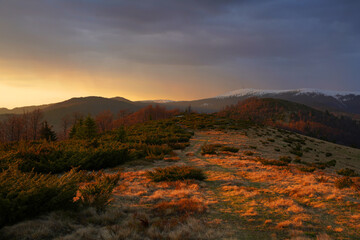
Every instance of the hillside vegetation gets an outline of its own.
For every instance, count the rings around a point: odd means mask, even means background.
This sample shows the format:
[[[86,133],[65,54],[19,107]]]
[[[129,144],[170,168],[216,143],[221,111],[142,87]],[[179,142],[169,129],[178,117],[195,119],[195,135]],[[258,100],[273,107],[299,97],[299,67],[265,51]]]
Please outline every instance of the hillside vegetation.
[[[251,98],[240,102],[236,105],[230,106],[223,111],[219,112],[219,116],[234,119],[239,119],[251,121],[262,124],[278,127],[322,139],[359,148],[360,146],[360,124],[350,118],[344,117],[337,117],[327,112],[323,112],[304,105],[283,100],[275,99],[269,99]]]
[[[312,112],[305,106],[283,102],[277,103],[266,99],[255,104],[252,112],[248,102],[243,109],[233,105],[219,114],[199,114],[187,112],[168,111],[160,107],[149,107],[116,119],[105,113],[94,118],[90,116],[77,119],[69,130],[68,139],[60,140],[51,137],[51,126],[42,135],[40,130],[36,140],[2,141],[0,147],[0,239],[55,239],[59,240],[86,239],[291,239],[355,239],[360,237],[360,192],[360,150],[303,135],[290,130],[291,123],[301,121],[321,123],[335,117],[326,113]],[[317,131],[322,137],[327,132]],[[301,117],[306,114],[314,117]],[[333,121],[348,121],[339,119]]]

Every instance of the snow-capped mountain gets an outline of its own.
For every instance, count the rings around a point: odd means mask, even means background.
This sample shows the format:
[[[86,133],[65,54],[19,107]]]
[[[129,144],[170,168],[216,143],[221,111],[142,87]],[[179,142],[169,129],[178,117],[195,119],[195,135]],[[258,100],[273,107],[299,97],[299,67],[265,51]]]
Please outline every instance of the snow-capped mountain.
[[[214,112],[224,109],[227,105],[231,105],[251,97],[270,98],[282,99],[303,104],[322,110],[328,110],[334,112],[340,112],[354,114],[360,114],[360,91],[356,92],[335,91],[316,89],[305,89],[279,90],[244,89],[241,89],[233,91],[211,98],[192,101],[167,103],[166,105],[182,108],[190,106],[195,110],[203,112]]]
[[[320,90],[322,89],[301,88],[303,89],[281,90],[272,90],[250,89],[241,89],[229,92],[219,96],[216,97],[218,98],[233,97],[252,96],[258,96],[260,97],[266,95],[292,94],[297,95],[306,95],[311,96],[318,95],[332,97],[341,100],[343,100],[345,96],[353,97],[356,96],[360,96],[360,91],[356,92],[342,91]]]

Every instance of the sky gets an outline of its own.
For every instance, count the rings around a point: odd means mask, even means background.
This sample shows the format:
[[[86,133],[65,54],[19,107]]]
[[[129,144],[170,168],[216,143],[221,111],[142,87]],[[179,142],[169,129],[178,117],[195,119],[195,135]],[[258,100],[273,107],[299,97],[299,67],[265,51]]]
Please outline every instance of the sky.
[[[278,89],[313,88],[356,91],[360,91],[360,1],[354,0],[164,0],[0,0],[0,106],[9,108],[55,102],[78,96],[99,96],[110,97],[119,96],[134,100],[162,99],[181,100],[190,100],[216,96],[232,90],[243,88]]]

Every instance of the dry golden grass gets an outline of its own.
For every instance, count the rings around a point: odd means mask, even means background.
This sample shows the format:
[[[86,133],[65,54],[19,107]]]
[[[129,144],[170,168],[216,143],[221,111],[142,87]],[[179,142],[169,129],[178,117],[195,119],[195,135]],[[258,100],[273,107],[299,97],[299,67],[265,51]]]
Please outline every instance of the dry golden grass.
[[[227,219],[227,224],[238,230],[232,233],[239,236],[244,232],[255,230],[271,233],[278,239],[329,239],[346,238],[353,239],[360,238],[360,223],[358,215],[360,211],[360,196],[355,186],[351,188],[337,189],[334,183],[338,177],[335,172],[338,166],[325,169],[326,170],[317,169],[313,172],[303,172],[298,170],[298,164],[291,163],[287,166],[280,166],[264,165],[256,159],[260,157],[271,160],[284,156],[284,142],[276,137],[273,129],[263,129],[261,134],[257,137],[256,130],[248,130],[248,138],[241,133],[231,132],[226,133],[216,132],[197,133],[189,150],[196,153],[198,148],[194,142],[205,142],[209,144],[218,144],[235,146],[241,149],[239,153],[228,155],[209,155],[201,156],[197,155],[189,157],[190,164],[204,168],[208,176],[207,182],[212,191],[216,194],[218,213],[223,219]],[[324,155],[320,161],[329,161],[324,153],[331,151],[338,164],[351,164],[355,167],[354,161],[347,159],[356,156],[360,156],[360,150],[353,149],[315,140],[315,148],[313,142],[305,140],[306,146],[318,149],[312,152],[305,152],[303,159],[311,163],[321,151]],[[260,143],[270,137],[276,141],[271,141],[264,145]],[[257,239],[256,234],[252,233],[252,239]],[[274,151],[276,147],[280,147],[280,152]],[[358,178],[352,178],[355,183]],[[254,154],[247,154],[249,150]]]

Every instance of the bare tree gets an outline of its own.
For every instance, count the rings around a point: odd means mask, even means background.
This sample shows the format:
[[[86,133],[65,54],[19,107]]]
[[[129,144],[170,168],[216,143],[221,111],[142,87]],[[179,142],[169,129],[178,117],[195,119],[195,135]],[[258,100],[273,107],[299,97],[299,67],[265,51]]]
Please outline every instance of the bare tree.
[[[103,132],[111,130],[113,126],[113,114],[108,110],[101,113],[96,116],[96,123],[100,132]]]
[[[71,117],[68,115],[65,116],[61,119],[62,123],[62,135],[63,139],[67,139],[68,135],[68,131],[71,124]]]
[[[1,121],[0,124],[0,142],[4,142],[7,141],[6,136],[6,130],[4,121]]]
[[[22,139],[27,141],[28,140],[30,139],[30,134],[31,136],[30,132],[31,128],[30,130],[30,116],[29,112],[25,112],[24,110],[22,117],[23,130]]]
[[[39,109],[33,110],[35,111],[30,112],[30,116],[29,121],[30,119],[30,125],[32,137],[33,140],[36,140],[38,137],[38,132],[40,128],[41,121],[43,117],[43,114],[41,110]]]
[[[15,115],[11,115],[2,123],[4,135],[4,140],[9,141],[18,141],[21,139],[23,131],[22,119],[21,116]]]

